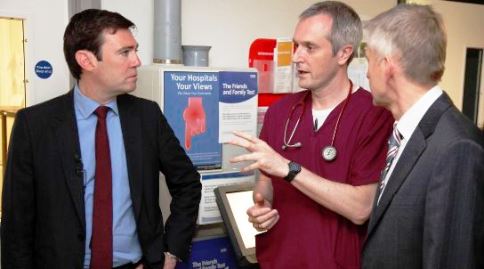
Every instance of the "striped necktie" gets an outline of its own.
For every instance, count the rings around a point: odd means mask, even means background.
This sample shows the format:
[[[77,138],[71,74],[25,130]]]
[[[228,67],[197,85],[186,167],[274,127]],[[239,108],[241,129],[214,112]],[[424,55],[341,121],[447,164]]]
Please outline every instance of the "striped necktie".
[[[386,186],[387,181],[385,181],[385,179],[394,159],[398,153],[399,147],[401,143],[402,136],[398,130],[396,124],[395,122],[392,134],[389,139],[388,142],[388,150],[386,159],[386,163],[385,167],[382,172],[378,191],[379,192],[377,204],[379,203],[381,197]]]

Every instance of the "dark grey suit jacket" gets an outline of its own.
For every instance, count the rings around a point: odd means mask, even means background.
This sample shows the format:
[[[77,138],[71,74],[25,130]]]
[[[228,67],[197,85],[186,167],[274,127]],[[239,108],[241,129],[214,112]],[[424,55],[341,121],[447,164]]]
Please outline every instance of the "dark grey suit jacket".
[[[483,134],[453,106],[445,92],[429,109],[410,138],[391,176],[378,206],[374,205],[368,228],[368,234],[364,245],[362,264],[364,269],[377,268],[454,268],[483,268],[484,246],[484,163]]]
[[[84,188],[81,167],[79,142],[73,102],[73,90],[69,93],[46,102],[19,111],[15,121],[10,142],[3,191],[1,232],[2,262],[2,269],[38,268],[83,268],[84,253],[85,235]],[[187,258],[189,246],[195,227],[201,193],[201,186],[198,173],[186,155],[156,103],[129,95],[122,95],[117,98],[128,166],[129,185],[137,227],[137,231],[144,258],[149,264],[161,266],[164,258],[163,251],[169,251],[183,259]],[[164,174],[172,197],[171,214],[164,227],[162,214],[159,205],[159,175],[160,171]]]

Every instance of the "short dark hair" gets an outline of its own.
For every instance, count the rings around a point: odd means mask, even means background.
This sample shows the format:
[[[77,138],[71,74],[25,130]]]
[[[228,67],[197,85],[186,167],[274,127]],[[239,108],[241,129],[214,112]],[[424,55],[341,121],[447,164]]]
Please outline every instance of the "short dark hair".
[[[112,35],[119,29],[129,29],[135,27],[134,23],[118,13],[105,10],[95,9],[87,9],[76,14],[71,18],[64,33],[64,54],[69,68],[74,78],[79,80],[82,72],[81,68],[75,58],[75,53],[80,50],[86,50],[90,51],[96,55],[97,59],[102,60],[102,55],[100,48],[104,41],[103,38],[103,33],[108,30]]]

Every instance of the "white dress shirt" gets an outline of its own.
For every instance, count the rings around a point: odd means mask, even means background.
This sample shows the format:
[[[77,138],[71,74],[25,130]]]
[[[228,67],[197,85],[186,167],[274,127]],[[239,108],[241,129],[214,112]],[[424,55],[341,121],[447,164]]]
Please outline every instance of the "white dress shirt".
[[[426,93],[403,114],[399,121],[395,121],[397,130],[399,131],[402,137],[401,142],[397,154],[394,159],[384,179],[383,184],[384,188],[381,192],[378,201],[378,204],[381,198],[395,167],[399,160],[401,155],[413,133],[421,120],[432,104],[441,96],[443,92],[441,88],[437,85],[433,87]]]

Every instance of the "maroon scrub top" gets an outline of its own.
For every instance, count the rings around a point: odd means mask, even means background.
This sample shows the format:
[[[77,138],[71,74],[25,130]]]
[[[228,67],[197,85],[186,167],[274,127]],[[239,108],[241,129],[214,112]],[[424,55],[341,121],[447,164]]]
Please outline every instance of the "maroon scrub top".
[[[394,120],[389,112],[382,108],[373,106],[371,93],[361,88],[352,93],[341,117],[334,144],[338,152],[336,159],[331,162],[325,161],[320,153],[324,147],[331,144],[331,139],[338,116],[344,105],[344,101],[333,110],[319,130],[314,132],[310,92],[305,91],[287,96],[270,107],[266,113],[260,137],[279,153],[288,159],[299,163],[307,169],[322,177],[334,181],[358,186],[378,182],[385,161],[387,144]],[[256,254],[261,268],[303,268],[307,269],[360,268],[360,256],[362,243],[366,232],[366,225],[356,225],[343,217],[320,205],[280,178],[272,177],[274,192],[273,208],[277,209],[280,215],[280,220],[272,229],[256,237]],[[301,142],[303,147],[282,149],[285,124],[291,113],[291,107],[295,107],[290,119],[287,131],[288,139],[299,116],[302,118],[290,144]]]

